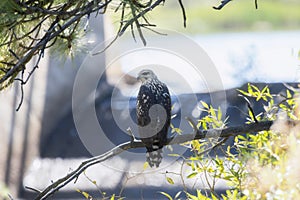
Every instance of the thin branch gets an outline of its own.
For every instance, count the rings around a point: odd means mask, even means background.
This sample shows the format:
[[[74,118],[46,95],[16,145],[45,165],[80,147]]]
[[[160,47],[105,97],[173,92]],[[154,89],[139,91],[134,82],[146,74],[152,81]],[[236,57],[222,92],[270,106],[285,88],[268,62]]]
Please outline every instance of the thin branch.
[[[101,50],[97,52],[92,54],[93,56],[103,53],[105,51],[114,44],[114,42],[118,39],[119,35],[120,32],[123,25],[124,21],[125,12],[126,2],[124,2],[120,3],[120,4],[115,11],[116,13],[117,11],[122,4],[122,8],[120,21],[120,25],[116,35],[115,36],[112,41]]]
[[[139,148],[145,147],[143,143],[139,140],[129,141],[124,143],[117,146],[105,153],[101,155],[93,157],[81,163],[79,167],[75,170],[65,176],[65,177],[61,178],[54,182],[45,189],[35,198],[36,200],[45,199],[50,196],[69,183],[73,180],[78,178],[86,169],[98,163],[100,163],[125,151],[130,149]],[[179,135],[175,137],[168,138],[168,139],[165,145],[180,144],[190,141],[195,140],[206,138],[211,138],[220,137],[225,138],[212,147],[214,148],[222,144],[228,137],[242,134],[247,133],[254,133],[265,130],[269,130],[274,121],[263,121],[261,122],[255,123],[221,129],[214,129],[202,131],[203,130],[197,130],[196,133]]]
[[[35,188],[27,186],[25,186],[25,189],[30,190],[36,193],[41,193],[41,191]]]
[[[153,4],[142,11],[134,17],[131,19],[124,25],[119,33],[119,36],[121,36],[125,31],[128,27],[129,26],[135,21],[146,14],[148,12],[152,10],[163,2],[165,1],[163,0],[158,0],[153,3]]]
[[[138,18],[136,18],[136,8],[131,4],[130,3],[131,11],[134,19],[135,17],[136,19],[135,18],[134,22],[138,31],[140,37],[144,46],[146,46],[146,41],[143,35],[143,33],[141,29],[140,22],[139,23]],[[134,33],[132,24],[131,27],[132,33]],[[134,35],[133,36],[135,39]],[[144,17],[143,15],[142,17]]]
[[[12,49],[7,50],[18,60],[20,60],[20,59]]]
[[[207,149],[206,149],[203,151],[199,153],[197,153],[197,156],[200,156],[205,154],[211,151],[212,150],[213,150],[220,146],[226,142],[230,136],[226,137],[222,139],[214,145]]]
[[[10,200],[14,200],[12,196],[10,194],[6,195],[8,196]]]
[[[187,19],[185,10],[184,6],[182,2],[182,0],[178,0],[179,3],[182,11],[183,18],[184,22],[183,20],[184,24],[184,28],[186,28],[186,19]]]
[[[19,79],[21,83],[20,84],[21,94],[20,101],[16,109],[16,111],[20,111],[19,110],[23,102],[24,96],[24,83],[23,79],[24,81],[24,76],[25,68],[23,68],[22,71],[21,75],[21,79]]]
[[[219,10],[220,10],[231,1],[233,0],[222,0],[220,5],[218,6],[213,6],[214,9]]]
[[[21,83],[20,82],[21,95],[18,106],[17,105],[16,111],[18,112],[21,107],[22,103],[23,105],[24,97],[24,84],[22,83],[24,83],[22,79],[20,79]]]
[[[162,33],[151,28],[148,27],[150,26],[146,26],[141,24],[142,27],[146,29],[155,33],[156,34],[164,36],[168,36],[166,35],[168,34]]]
[[[257,0],[255,0],[255,9],[258,9],[258,4]]]

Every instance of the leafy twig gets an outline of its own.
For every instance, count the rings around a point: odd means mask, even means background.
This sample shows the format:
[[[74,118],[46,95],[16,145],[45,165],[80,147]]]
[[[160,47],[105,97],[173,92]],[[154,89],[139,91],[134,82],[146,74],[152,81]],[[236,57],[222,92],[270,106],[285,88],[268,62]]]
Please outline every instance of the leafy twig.
[[[176,137],[168,138],[168,139],[165,145],[179,144],[194,140],[200,140],[198,139],[208,138],[221,137],[225,139],[223,139],[211,148],[209,150],[213,149],[220,145],[226,141],[228,137],[242,134],[247,133],[254,133],[265,130],[269,130],[274,121],[262,121],[264,122],[253,123],[235,127],[230,127],[222,129],[212,129],[203,131],[201,130],[197,130],[196,133],[188,134],[177,135]],[[105,153],[101,155],[93,157],[81,163],[79,167],[75,170],[65,176],[54,182],[45,189],[35,198],[36,200],[45,199],[53,194],[73,180],[78,178],[86,169],[98,163],[100,163],[125,151],[130,149],[139,148],[145,147],[143,143],[139,140],[129,141],[124,143],[117,146]],[[200,154],[208,152],[206,150]]]

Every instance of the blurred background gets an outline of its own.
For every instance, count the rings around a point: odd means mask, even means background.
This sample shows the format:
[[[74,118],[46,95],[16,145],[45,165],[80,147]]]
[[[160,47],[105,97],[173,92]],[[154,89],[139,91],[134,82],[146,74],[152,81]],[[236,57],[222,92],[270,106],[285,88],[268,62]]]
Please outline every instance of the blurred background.
[[[164,6],[159,6],[147,16],[150,22],[162,29],[169,29],[185,35],[202,47],[212,60],[221,77],[226,94],[228,104],[224,107],[226,114],[230,116],[230,125],[243,124],[245,116],[241,112],[247,110],[245,102],[237,98],[236,87],[245,87],[246,82],[255,82],[262,87],[268,83],[273,93],[287,90],[281,82],[297,83],[300,79],[300,0],[258,0],[258,9],[256,10],[253,1],[232,1],[221,10],[216,10],[211,7],[216,6],[221,2],[215,1],[183,1],[187,16],[187,28],[183,27],[182,13],[177,1],[166,1]],[[31,190],[26,190],[25,185],[42,190],[51,183],[74,169],[85,159],[91,156],[81,141],[74,124],[72,112],[72,93],[74,81],[78,70],[86,56],[86,52],[78,53],[75,59],[58,59],[57,55],[48,52],[30,81],[25,87],[24,101],[20,111],[15,111],[21,96],[18,83],[0,93],[0,130],[1,134],[0,149],[0,199],[5,199],[7,192],[16,198],[25,199],[32,199],[36,194]],[[82,199],[82,195],[75,190],[79,189],[87,192],[100,199],[99,188],[108,194],[121,193],[129,199],[164,199],[157,191],[168,191],[171,195],[182,188],[180,184],[168,185],[163,174],[157,172],[145,174],[135,173],[131,174],[127,171],[143,171],[144,157],[133,161],[128,160],[121,155],[110,160],[104,165],[97,165],[86,171],[87,176],[81,176],[76,185],[72,183],[51,198],[56,199]],[[109,68],[99,82],[95,98],[98,121],[109,134],[108,138],[116,145],[128,140],[129,136],[121,131],[113,120],[112,111],[122,114],[123,104],[130,97],[130,113],[134,115],[135,96],[138,86],[135,80],[134,64],[143,62],[152,55],[137,54],[134,58],[128,57],[120,58],[113,66]],[[90,31],[82,40],[88,44],[88,48],[92,49],[98,44],[114,37],[117,29],[119,16],[111,8],[105,16],[91,17]],[[182,104],[173,111],[180,114],[172,120],[175,126],[180,123],[180,116],[191,114],[197,105],[189,103],[189,98],[195,94],[185,94],[183,90],[179,95],[184,95],[183,99],[187,108],[184,114],[180,112]],[[210,95],[200,81],[195,78],[193,88],[198,99],[210,103]],[[88,63],[103,69],[107,66],[107,59],[116,55],[104,53],[98,63]],[[162,73],[158,76],[165,82],[180,88],[174,79],[166,74]],[[118,91],[118,100],[112,107],[111,98],[113,89]],[[180,73],[186,74],[186,70],[170,61],[170,65]],[[161,36],[174,44],[182,45],[175,37]],[[129,37],[119,48],[135,42]],[[106,151],[109,147],[103,140],[98,143]],[[176,164],[167,170],[179,170],[181,166]],[[223,191],[225,187],[221,182],[218,190]],[[256,110],[263,109],[258,105],[253,105]],[[99,189],[90,181],[95,179]],[[113,166],[118,166],[120,170],[115,170]],[[224,99],[219,99],[220,106]],[[218,88],[214,92],[218,95]],[[199,187],[206,187],[200,183]],[[177,103],[175,98],[172,103]]]

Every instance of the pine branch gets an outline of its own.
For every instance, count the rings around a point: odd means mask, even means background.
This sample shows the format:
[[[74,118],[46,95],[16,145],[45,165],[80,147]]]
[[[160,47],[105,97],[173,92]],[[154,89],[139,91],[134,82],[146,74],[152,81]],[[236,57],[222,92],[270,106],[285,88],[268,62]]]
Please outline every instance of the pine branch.
[[[86,6],[78,13],[73,17],[70,18],[65,24],[61,26],[59,23],[63,17],[64,12],[62,11],[60,12],[60,16],[58,12],[56,19],[49,28],[46,32],[43,38],[33,46],[29,48],[31,49],[25,53],[20,59],[16,59],[18,60],[16,64],[5,73],[0,79],[0,85],[6,81],[23,68],[32,58],[35,55],[40,51],[39,56],[42,56],[48,42],[57,37],[62,33],[68,28],[78,21],[84,16],[103,8],[107,6],[111,1],[111,0],[105,3],[98,6],[94,6],[95,2],[91,2]],[[40,22],[33,30],[37,29],[41,24]],[[97,2],[100,3],[101,1]]]
[[[82,162],[78,168],[70,173],[54,182],[41,192],[38,195],[35,199],[38,200],[47,198],[52,195],[65,186],[73,180],[77,180],[78,177],[89,167],[102,162],[119,154],[125,151],[130,149],[141,148],[145,147],[143,143],[139,140],[135,140],[133,141],[129,141],[121,144],[101,155],[93,157]],[[204,131],[197,129],[193,133],[180,135],[168,139],[165,145],[181,144],[187,142],[194,140],[197,140],[205,138],[214,138],[218,137],[225,138],[215,145],[221,145],[227,138],[231,136],[235,136],[247,133],[256,133],[260,131],[269,130],[272,125],[275,121],[263,121],[260,122],[233,127],[230,127],[222,129],[213,129]],[[203,154],[207,153],[207,152],[212,149],[208,149],[201,153]],[[215,146],[211,147],[215,149]]]

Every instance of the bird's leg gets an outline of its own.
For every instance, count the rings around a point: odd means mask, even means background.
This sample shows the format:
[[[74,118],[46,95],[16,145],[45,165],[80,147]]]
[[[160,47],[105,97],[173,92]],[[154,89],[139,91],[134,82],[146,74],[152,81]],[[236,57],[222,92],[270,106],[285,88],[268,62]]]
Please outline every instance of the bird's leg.
[[[127,131],[131,138],[131,143],[133,143],[136,139],[132,132],[131,128],[129,126],[126,131]]]

